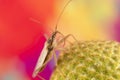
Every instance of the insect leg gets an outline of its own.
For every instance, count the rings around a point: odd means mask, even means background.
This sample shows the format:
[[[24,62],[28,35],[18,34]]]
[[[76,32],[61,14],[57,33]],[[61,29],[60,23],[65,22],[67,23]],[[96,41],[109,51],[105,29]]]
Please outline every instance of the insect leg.
[[[57,43],[55,46],[57,47],[59,45],[64,41],[65,44],[66,41],[70,43],[69,44],[73,45],[71,44],[74,44],[67,40],[70,36],[71,37],[78,43],[76,44],[79,44],[78,40],[71,34],[68,34],[68,35],[64,37],[59,41]],[[65,49],[61,48],[57,48],[57,50],[63,51],[67,51]]]
[[[42,77],[42,76],[38,75],[36,76],[42,80],[47,80]]]
[[[59,72],[63,77],[64,79],[65,77],[65,75],[60,69],[57,62],[57,57],[55,51],[53,51],[54,61],[55,61],[55,65],[57,68]]]
[[[66,35],[68,36],[62,37],[64,38],[60,40],[57,44],[58,45],[62,43],[64,41],[65,43],[66,39],[69,39],[67,38],[72,37],[78,44],[78,40],[71,34]]]
[[[62,34],[62,37],[65,37],[64,34],[60,33],[62,32],[57,31],[57,34],[58,32],[61,36]],[[65,40],[63,45],[64,47],[65,44]]]

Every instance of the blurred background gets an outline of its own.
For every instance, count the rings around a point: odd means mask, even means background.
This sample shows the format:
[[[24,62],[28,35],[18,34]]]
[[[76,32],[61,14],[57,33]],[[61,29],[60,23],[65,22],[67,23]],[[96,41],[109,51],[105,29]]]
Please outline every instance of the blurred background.
[[[59,15],[61,11],[65,4],[68,0],[0,0],[0,80],[41,80],[38,78],[32,78],[32,73],[36,64],[39,55],[44,45],[45,40],[44,34],[48,34],[50,36],[55,27],[56,22]],[[111,40],[120,41],[120,1],[118,0],[73,0],[67,7],[63,15],[62,16],[58,25],[58,30],[64,34],[66,35],[70,33],[74,35],[77,39],[82,41],[85,40]],[[52,71],[54,67],[54,62],[55,61],[51,60],[45,69],[40,75],[49,80]]]

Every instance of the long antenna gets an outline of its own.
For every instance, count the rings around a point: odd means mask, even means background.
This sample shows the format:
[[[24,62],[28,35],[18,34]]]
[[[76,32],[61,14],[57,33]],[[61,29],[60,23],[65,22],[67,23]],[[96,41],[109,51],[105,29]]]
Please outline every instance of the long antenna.
[[[68,5],[72,0],[69,0],[65,5],[62,10],[59,16],[58,17],[55,27],[55,32],[57,29],[57,27],[61,17],[63,13]]]

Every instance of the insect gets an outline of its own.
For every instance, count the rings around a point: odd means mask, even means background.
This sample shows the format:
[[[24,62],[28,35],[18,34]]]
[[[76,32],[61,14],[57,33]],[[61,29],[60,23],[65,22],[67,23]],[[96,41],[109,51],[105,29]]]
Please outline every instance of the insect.
[[[66,39],[70,36],[71,36],[77,41],[73,35],[71,34],[67,34],[69,35],[65,36],[61,33],[58,31],[57,30],[58,23],[60,19],[60,18],[62,15],[64,11],[67,6],[72,0],[69,0],[64,7],[61,13],[58,18],[58,19],[56,23],[55,30],[52,34],[46,41],[44,44],[44,46],[42,50],[39,58],[38,59],[37,63],[33,72],[32,78],[33,76],[33,78],[37,76],[43,80],[46,80],[44,78],[38,75],[38,73],[42,72],[42,71],[45,67],[47,63],[51,60],[52,56],[54,56],[55,64],[56,67],[57,65],[57,60],[55,50],[54,50],[56,46],[57,46],[63,42],[65,42]],[[57,42],[56,41],[56,35],[59,34],[60,34],[64,37],[62,39]],[[59,72],[64,76],[63,72],[59,69]]]

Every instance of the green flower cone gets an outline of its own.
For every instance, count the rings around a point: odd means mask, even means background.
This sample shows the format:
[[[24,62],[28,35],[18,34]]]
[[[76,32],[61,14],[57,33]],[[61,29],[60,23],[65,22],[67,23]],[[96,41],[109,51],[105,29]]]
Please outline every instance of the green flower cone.
[[[113,41],[85,41],[83,42],[75,43],[69,46],[63,51],[59,57],[58,61],[58,65],[53,72],[50,79],[53,80],[120,80],[120,43]],[[63,73],[65,77],[62,76],[58,69],[60,69]]]

